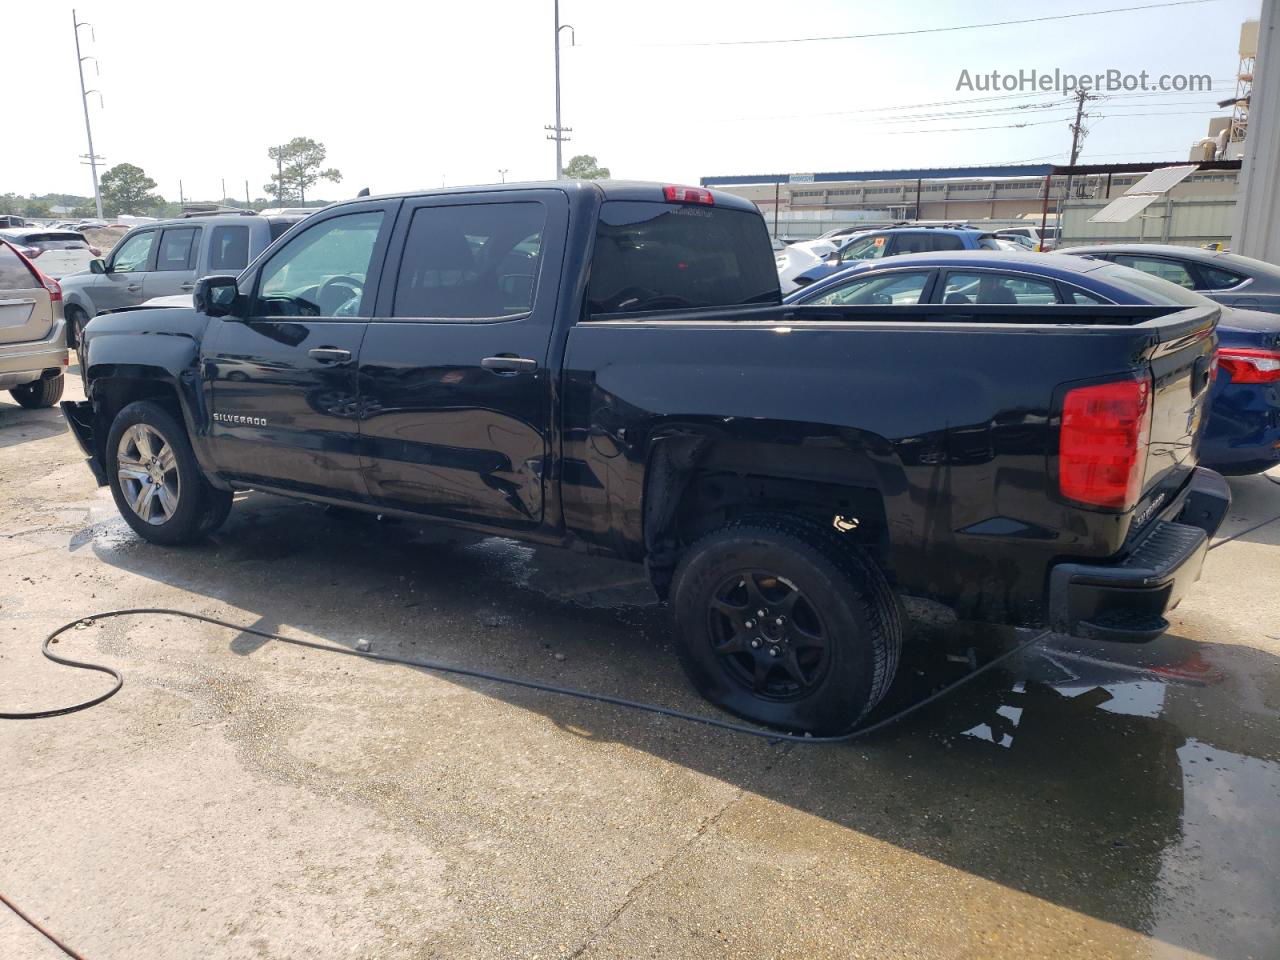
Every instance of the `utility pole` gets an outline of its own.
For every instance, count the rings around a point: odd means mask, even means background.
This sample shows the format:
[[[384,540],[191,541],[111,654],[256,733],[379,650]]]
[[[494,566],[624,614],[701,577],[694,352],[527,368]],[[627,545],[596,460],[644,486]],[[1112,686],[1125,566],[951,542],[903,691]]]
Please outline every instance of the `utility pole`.
[[[559,180],[563,177],[562,144],[570,139],[564,134],[572,132],[572,128],[563,127],[561,121],[560,68],[560,37],[562,29],[569,29],[571,34],[571,46],[576,44],[576,34],[572,25],[560,23],[559,12],[559,0],[554,0],[554,18],[555,22],[554,39],[555,105],[555,126],[545,126],[545,130],[550,131],[547,138],[556,142],[556,156],[555,179]]]
[[[222,191],[219,200],[219,206],[223,203],[227,197],[225,182],[225,178],[221,178],[221,189]]]
[[[277,181],[277,201],[282,204],[284,201],[283,193],[284,189],[283,176],[283,146],[279,146],[277,149],[278,176]]]
[[[73,7],[73,25],[80,83],[88,144],[88,160],[91,167],[97,219],[103,219],[103,209],[97,170],[97,162],[100,158],[94,152],[87,96],[91,92],[98,93],[101,106],[101,92],[96,90],[86,90],[83,69],[83,64],[86,59],[94,59],[96,71],[98,67],[97,57],[82,57],[78,31],[83,26],[89,26],[93,35],[92,25],[87,22],[80,22]]]
[[[1077,163],[1081,148],[1088,132],[1082,124],[1088,115],[1084,113],[1084,107],[1087,100],[1097,99],[1096,96],[1089,95],[1085,89],[1078,89],[1076,93],[1077,106],[1075,120],[1070,126],[1072,133],[1072,141],[1069,166],[1074,167]],[[1064,199],[1070,199],[1072,180],[1072,175],[1068,173],[1064,195]]]
[[[245,184],[245,194],[246,208],[251,208],[252,205],[250,197],[249,182],[246,177]]]
[[[185,207],[185,199],[183,187],[183,182],[180,178],[179,182],[180,200],[180,207]]]

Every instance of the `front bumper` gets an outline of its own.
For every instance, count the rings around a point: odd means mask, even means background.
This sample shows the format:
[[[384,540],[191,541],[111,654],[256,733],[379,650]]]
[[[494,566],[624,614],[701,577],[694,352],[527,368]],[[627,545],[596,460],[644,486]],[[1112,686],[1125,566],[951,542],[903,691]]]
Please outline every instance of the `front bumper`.
[[[1215,534],[1229,508],[1231,497],[1225,480],[1214,471],[1197,468],[1172,519],[1156,521],[1121,561],[1111,564],[1063,562],[1051,568],[1049,580],[1050,626],[1056,631],[1093,639],[1127,642],[1146,642],[1154,639],[1169,629],[1164,614],[1176,606],[1200,574],[1210,538]]]
[[[60,406],[74,436],[87,459],[87,464],[99,486],[104,486],[108,483],[96,432],[96,420],[92,403],[85,401],[62,401]]]

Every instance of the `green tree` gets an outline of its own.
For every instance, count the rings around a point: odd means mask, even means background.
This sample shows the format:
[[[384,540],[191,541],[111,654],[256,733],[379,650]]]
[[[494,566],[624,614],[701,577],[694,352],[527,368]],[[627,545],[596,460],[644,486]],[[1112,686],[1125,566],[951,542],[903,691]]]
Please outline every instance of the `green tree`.
[[[52,216],[49,206],[44,202],[40,200],[33,195],[25,204],[23,207],[22,215],[26,217],[39,218],[48,218]]]
[[[163,203],[162,199],[152,194],[157,184],[138,166],[123,162],[111,168],[102,175],[100,186],[104,213],[117,216],[123,214],[137,215],[158,203]]]
[[[610,172],[608,168],[599,166],[595,157],[591,155],[577,155],[570,159],[564,170],[565,176],[572,179],[582,179],[586,180],[605,179],[610,178]]]
[[[307,190],[321,180],[339,182],[343,179],[341,172],[334,168],[321,169],[328,152],[323,144],[306,137],[297,137],[282,146],[269,148],[268,157],[277,164],[277,172],[272,174],[270,183],[263,187],[279,202],[294,200],[305,203]]]

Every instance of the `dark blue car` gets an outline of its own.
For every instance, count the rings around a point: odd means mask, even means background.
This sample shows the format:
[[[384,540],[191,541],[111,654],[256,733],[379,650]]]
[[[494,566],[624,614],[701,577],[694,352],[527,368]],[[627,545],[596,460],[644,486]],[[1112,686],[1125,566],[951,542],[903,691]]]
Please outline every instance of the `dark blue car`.
[[[1199,294],[1137,270],[1095,259],[1056,254],[1018,254],[959,252],[947,254],[917,254],[894,257],[891,261],[859,264],[811,285],[785,298],[788,304],[892,305],[921,303],[990,305],[1037,304],[1202,305],[1207,301]],[[1200,462],[1224,474],[1240,475],[1264,471],[1280,463],[1280,316],[1223,306],[1219,328],[1218,372],[1212,388],[1210,413],[1201,444]]]

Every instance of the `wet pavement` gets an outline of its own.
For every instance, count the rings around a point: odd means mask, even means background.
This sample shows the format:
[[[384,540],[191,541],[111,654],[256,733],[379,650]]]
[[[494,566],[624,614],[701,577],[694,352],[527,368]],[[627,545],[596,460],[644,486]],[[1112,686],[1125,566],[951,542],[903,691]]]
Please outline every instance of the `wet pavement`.
[[[90,958],[247,957],[1280,957],[1280,488],[1263,477],[1232,481],[1236,505],[1198,585],[1158,642],[1133,648],[1052,638],[885,732],[843,745],[780,744],[541,692],[289,647],[215,627],[154,618],[95,622],[66,636],[64,652],[120,666],[127,686],[101,708],[63,718],[0,725],[0,889]],[[666,616],[633,566],[244,494],[226,527],[205,545],[170,551],[139,542],[91,480],[56,414],[0,405],[0,703],[12,710],[70,702],[99,692],[106,679],[59,669],[38,658],[39,638],[55,625],[111,606],[173,606],[336,645],[452,662],[714,715],[684,681],[668,642]],[[999,630],[919,628],[882,717],[952,680],[1017,639]],[[60,956],[10,914],[0,912],[0,958]]]

